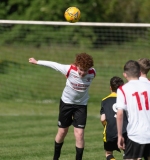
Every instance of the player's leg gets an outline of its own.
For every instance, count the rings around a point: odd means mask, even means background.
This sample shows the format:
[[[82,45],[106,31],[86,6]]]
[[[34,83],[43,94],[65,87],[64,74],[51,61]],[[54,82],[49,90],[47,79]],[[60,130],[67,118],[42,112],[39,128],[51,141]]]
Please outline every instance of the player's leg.
[[[114,155],[113,157],[113,152],[109,151],[105,151],[106,160],[115,160]]]
[[[104,146],[105,152],[106,160],[115,160],[115,157],[113,155],[113,151],[115,151],[115,150],[119,152],[121,152],[117,145],[117,138],[112,141],[104,142]]]
[[[58,128],[58,131],[55,138],[54,151],[54,155],[53,160],[58,160],[60,156],[61,152],[62,144],[63,146],[64,139],[68,131],[68,128]]]
[[[68,132],[69,126],[71,125],[72,121],[72,109],[71,105],[67,104],[65,104],[61,99],[60,102],[59,110],[58,125],[58,131],[55,138],[54,151],[54,155],[53,160],[58,160],[60,156],[62,146],[65,138]]]
[[[79,106],[74,106],[75,110],[74,109],[73,119],[73,123],[72,123],[74,127],[74,134],[76,142],[76,160],[82,160],[83,153],[84,149],[84,129],[86,125],[87,111],[87,106],[85,105],[77,105]]]
[[[84,129],[79,128],[75,128],[74,126],[74,134],[76,141],[76,160],[82,160],[83,153],[84,149]]]
[[[64,139],[68,132],[69,127],[65,128],[58,128],[58,131],[56,135],[55,140],[57,143],[61,143],[65,140]]]

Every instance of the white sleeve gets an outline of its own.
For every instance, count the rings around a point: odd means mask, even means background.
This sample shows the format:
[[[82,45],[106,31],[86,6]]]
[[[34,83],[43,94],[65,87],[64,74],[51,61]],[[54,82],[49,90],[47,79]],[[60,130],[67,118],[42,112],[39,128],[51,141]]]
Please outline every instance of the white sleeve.
[[[117,89],[117,97],[116,101],[117,109],[121,109],[126,110],[126,98],[122,91],[119,89]]]
[[[49,61],[38,60],[37,63],[39,65],[41,65],[49,67],[55,69],[56,71],[60,71],[62,74],[66,75],[70,67],[70,65],[66,65],[55,62]]]

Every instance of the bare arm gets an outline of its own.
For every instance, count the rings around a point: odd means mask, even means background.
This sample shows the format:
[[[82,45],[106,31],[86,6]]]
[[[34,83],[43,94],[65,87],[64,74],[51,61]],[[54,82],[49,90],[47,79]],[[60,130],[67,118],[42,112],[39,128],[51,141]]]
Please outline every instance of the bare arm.
[[[37,64],[37,60],[33,58],[29,58],[29,63],[36,64]]]
[[[117,119],[116,117],[117,123],[118,137],[118,148],[125,150],[123,149],[125,149],[125,145],[123,136],[122,135],[123,121],[123,110],[119,109],[117,112]]]
[[[101,121],[104,127],[106,124],[106,118],[105,114],[102,114],[100,118]]]

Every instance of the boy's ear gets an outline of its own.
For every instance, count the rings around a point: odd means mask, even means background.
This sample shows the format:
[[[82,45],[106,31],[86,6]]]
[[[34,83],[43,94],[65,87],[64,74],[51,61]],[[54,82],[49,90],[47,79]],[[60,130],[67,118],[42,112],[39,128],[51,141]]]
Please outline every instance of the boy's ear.
[[[140,72],[140,75],[139,78],[142,74],[142,72]]]
[[[127,75],[124,71],[123,74],[124,78],[127,78]]]
[[[110,85],[110,90],[112,90],[111,86]]]

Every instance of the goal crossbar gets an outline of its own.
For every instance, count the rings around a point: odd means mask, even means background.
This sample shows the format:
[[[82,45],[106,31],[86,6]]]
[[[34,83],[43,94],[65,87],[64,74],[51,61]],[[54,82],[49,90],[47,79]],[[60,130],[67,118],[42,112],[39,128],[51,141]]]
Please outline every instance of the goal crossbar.
[[[103,26],[108,27],[110,26],[113,27],[111,26],[116,27],[150,27],[150,24],[148,23],[107,23],[91,22],[79,22],[73,23],[58,21],[35,21],[19,20],[0,20],[0,24],[25,24],[40,25],[57,25],[61,26],[59,25],[64,26]]]

